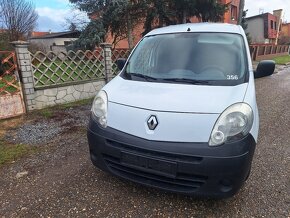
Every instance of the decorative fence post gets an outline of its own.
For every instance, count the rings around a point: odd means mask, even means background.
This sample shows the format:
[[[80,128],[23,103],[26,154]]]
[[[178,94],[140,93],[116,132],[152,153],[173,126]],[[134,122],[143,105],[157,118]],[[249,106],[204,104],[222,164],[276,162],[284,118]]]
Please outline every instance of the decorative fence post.
[[[26,108],[29,112],[30,111],[35,109],[35,102],[34,97],[35,99],[34,81],[31,64],[31,60],[30,53],[28,49],[29,42],[21,41],[16,41],[11,43],[15,48],[15,50],[17,58],[19,73],[21,79],[20,79],[23,84],[24,99],[26,104]]]
[[[112,49],[111,51],[112,45],[108,43],[103,43],[99,45],[103,48],[104,53],[105,67],[105,78],[107,84],[113,77],[112,66]]]

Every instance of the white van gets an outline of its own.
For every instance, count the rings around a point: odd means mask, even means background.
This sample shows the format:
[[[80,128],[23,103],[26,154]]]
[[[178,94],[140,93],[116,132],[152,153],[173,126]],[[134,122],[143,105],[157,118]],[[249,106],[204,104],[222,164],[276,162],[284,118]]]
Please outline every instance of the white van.
[[[145,185],[183,194],[219,198],[230,197],[238,191],[249,175],[258,135],[259,119],[255,93],[254,78],[272,75],[276,64],[272,61],[264,61],[260,63],[254,76],[249,48],[244,31],[240,26],[227,24],[184,24],[156,29],[148,34],[140,41],[127,60],[119,60],[118,64],[122,71],[96,95],[92,108],[92,113],[88,129],[88,137],[91,159],[94,165],[117,176]]]

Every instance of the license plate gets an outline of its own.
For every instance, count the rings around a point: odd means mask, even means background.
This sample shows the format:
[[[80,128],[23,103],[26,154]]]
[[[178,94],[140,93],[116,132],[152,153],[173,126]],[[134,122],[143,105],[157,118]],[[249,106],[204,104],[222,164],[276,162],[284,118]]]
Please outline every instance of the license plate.
[[[132,154],[130,153],[122,152],[121,163],[138,169],[152,173],[153,173],[166,176],[174,177],[176,176],[177,164],[176,162],[172,162],[170,161],[157,159],[149,157]]]

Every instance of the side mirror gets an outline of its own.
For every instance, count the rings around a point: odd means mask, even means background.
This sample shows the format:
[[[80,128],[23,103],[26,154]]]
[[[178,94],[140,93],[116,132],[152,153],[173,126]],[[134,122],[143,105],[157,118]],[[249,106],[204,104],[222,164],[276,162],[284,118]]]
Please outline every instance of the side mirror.
[[[254,73],[254,77],[256,78],[260,78],[272,75],[274,73],[275,67],[275,61],[269,60],[265,60],[263,61],[262,61],[258,64],[257,69]]]
[[[122,70],[126,63],[127,59],[123,58],[118,58],[120,59],[117,59],[116,63],[119,70]]]

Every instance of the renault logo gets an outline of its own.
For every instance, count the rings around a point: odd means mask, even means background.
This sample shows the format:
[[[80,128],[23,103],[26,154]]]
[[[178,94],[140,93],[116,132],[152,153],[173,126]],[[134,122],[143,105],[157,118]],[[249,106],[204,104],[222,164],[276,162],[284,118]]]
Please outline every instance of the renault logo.
[[[158,125],[158,121],[156,116],[152,115],[151,115],[147,122],[148,128],[151,130],[155,130]]]

